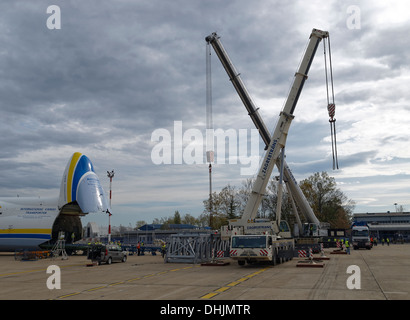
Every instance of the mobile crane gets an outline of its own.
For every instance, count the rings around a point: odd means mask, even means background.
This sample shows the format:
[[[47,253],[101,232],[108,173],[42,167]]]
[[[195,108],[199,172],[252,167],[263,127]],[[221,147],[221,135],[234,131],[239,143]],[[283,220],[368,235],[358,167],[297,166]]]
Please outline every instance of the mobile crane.
[[[231,258],[236,259],[241,266],[246,262],[251,263],[255,261],[266,260],[270,261],[274,264],[292,256],[295,241],[290,237],[290,231],[287,221],[280,221],[280,214],[277,214],[276,221],[263,221],[256,219],[257,211],[264,195],[265,190],[275,164],[281,169],[281,178],[283,172],[289,184],[293,185],[292,193],[296,198],[299,205],[309,220],[316,224],[319,223],[297,184],[284,160],[284,149],[288,132],[296,105],[318,46],[322,39],[328,37],[328,32],[313,28],[308,45],[298,70],[295,75],[294,81],[283,109],[279,116],[279,120],[271,137],[244,85],[221,43],[217,34],[213,33],[205,38],[208,44],[212,45],[254,123],[266,145],[266,153],[254,184],[243,215],[240,219],[230,221],[229,225],[222,228],[221,232],[223,236],[231,235],[231,248],[230,252]],[[280,202],[277,207],[280,208]]]

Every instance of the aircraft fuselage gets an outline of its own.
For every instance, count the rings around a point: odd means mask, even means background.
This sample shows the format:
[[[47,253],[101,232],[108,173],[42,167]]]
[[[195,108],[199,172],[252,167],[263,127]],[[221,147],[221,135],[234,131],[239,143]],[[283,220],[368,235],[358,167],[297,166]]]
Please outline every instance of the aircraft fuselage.
[[[14,198],[0,198],[0,251],[8,251],[21,248],[38,248],[38,245],[51,239],[52,229],[55,220],[59,213],[57,205],[59,198],[51,198],[47,199],[39,198],[22,198],[16,197]]]

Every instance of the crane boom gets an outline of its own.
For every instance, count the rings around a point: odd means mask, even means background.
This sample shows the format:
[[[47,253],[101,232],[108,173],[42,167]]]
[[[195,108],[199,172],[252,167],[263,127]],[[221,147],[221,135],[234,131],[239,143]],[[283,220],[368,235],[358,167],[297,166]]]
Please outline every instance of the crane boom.
[[[285,161],[284,163],[284,175],[287,182],[287,188],[290,189],[290,193],[292,194],[292,198],[295,199],[298,206],[303,213],[307,220],[311,223],[317,224],[319,227],[320,222],[314,213],[312,209],[302,191],[298,185],[297,182]]]
[[[266,152],[261,166],[254,184],[244,212],[241,218],[242,222],[255,218],[265,192],[267,184],[271,175],[274,165],[279,157],[280,151],[285,145],[288,132],[291,122],[294,118],[293,114],[298,100],[315,54],[318,46],[321,40],[328,36],[328,32],[321,31],[313,28],[309,42],[298,70],[295,75],[293,83],[283,109],[280,114],[279,119]]]
[[[241,99],[247,110],[249,115],[254,123],[264,141],[266,146],[268,146],[270,141],[270,135],[269,131],[260,117],[258,110],[250,96],[245,86],[240,77],[240,74],[236,70],[220,40],[220,38],[215,32],[205,38],[208,43],[211,44],[227,73],[229,78]]]

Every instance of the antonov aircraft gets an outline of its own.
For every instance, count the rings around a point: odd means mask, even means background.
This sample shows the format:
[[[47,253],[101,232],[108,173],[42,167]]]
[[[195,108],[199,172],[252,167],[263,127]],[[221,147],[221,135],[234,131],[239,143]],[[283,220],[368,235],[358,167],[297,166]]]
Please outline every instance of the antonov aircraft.
[[[78,152],[72,155],[66,167],[62,178],[59,197],[51,198],[34,198],[14,197],[0,198],[0,251],[13,251],[17,249],[38,249],[39,245],[52,239],[57,239],[59,231],[64,231],[66,240],[71,241],[71,236],[74,232],[75,240],[81,239],[82,229],[80,217],[92,212],[109,213],[109,209],[107,197],[95,172],[92,164],[88,157]]]

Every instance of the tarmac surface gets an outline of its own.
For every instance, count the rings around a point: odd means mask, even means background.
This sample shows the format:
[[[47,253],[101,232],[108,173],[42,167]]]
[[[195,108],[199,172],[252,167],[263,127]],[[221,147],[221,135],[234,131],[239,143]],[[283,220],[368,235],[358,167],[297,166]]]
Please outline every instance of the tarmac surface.
[[[96,266],[86,266],[91,262],[84,256],[70,256],[67,260],[47,258],[35,261],[17,261],[12,253],[0,253],[0,300],[7,300],[185,300],[199,300],[206,301],[229,300],[241,301],[252,300],[410,300],[410,244],[392,244],[388,246],[379,245],[370,250],[351,250],[351,254],[330,254],[333,249],[325,249],[325,253],[329,260],[323,260],[324,266],[320,268],[303,268],[297,267],[298,262],[307,258],[297,258],[276,266],[259,264],[240,267],[232,259],[224,259],[230,264],[223,266],[202,266],[198,264],[165,263],[160,255],[129,256],[127,262]],[[57,274],[53,272],[47,273],[47,268],[51,265],[57,265],[60,269],[61,289],[49,289],[46,283],[56,284]],[[354,271],[348,271],[349,266],[356,266]]]

